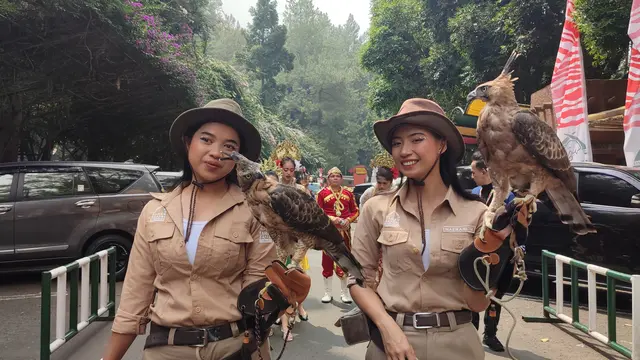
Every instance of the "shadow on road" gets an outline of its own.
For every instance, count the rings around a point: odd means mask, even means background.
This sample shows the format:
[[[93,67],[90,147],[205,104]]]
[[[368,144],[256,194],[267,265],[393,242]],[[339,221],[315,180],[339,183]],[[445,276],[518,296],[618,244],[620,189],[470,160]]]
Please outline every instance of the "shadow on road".
[[[600,342],[580,331],[566,324],[551,324],[584,345],[586,347],[596,352],[604,358],[611,359],[628,359],[619,353],[616,357],[612,357],[608,346]]]
[[[294,340],[288,343],[283,358],[294,358],[294,354],[299,355],[306,354],[305,358],[326,358],[329,353],[331,359],[344,360],[351,360],[351,358],[337,353],[331,350],[335,348],[342,348],[347,347],[343,337],[332,332],[328,329],[324,327],[316,326],[309,322],[296,323],[293,330]],[[271,345],[273,347],[272,356],[275,359],[282,349],[283,343],[282,335],[280,331],[276,330],[274,336],[270,338]]]
[[[549,358],[543,357],[535,354],[527,350],[512,349],[511,348],[511,353],[519,360],[552,360]],[[511,358],[507,352],[495,352],[486,348],[485,349],[486,352],[502,358],[511,359]]]

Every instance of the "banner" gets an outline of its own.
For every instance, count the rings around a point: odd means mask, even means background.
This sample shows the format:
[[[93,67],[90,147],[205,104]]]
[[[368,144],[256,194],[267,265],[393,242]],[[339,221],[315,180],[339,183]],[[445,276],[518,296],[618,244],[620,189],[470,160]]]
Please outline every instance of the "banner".
[[[623,126],[625,134],[624,151],[627,166],[640,167],[640,93],[639,89],[640,85],[640,0],[633,0],[628,33],[632,43],[630,54],[628,84],[625,105],[625,110]]]
[[[551,85],[551,92],[557,127],[557,133],[565,148],[571,161],[592,161],[592,150],[587,117],[586,84],[584,76],[582,52],[579,33],[573,17],[574,8],[574,0],[568,0],[566,10],[564,26],[553,74]]]

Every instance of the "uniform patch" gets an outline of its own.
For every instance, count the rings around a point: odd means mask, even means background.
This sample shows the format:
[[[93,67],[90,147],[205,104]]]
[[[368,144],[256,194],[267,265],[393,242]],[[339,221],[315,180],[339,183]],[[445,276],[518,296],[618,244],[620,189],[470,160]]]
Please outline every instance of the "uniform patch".
[[[273,241],[269,234],[266,230],[261,230],[259,236],[259,243],[272,243]]]
[[[163,207],[158,207],[151,216],[151,218],[150,222],[164,222],[166,218],[167,214],[167,210]]]
[[[383,226],[385,227],[398,228],[400,227],[400,218],[396,211],[392,211],[394,212],[389,213],[385,218]]]
[[[468,226],[444,226],[442,231],[445,233],[474,233],[475,231],[475,227],[470,225],[466,225]]]

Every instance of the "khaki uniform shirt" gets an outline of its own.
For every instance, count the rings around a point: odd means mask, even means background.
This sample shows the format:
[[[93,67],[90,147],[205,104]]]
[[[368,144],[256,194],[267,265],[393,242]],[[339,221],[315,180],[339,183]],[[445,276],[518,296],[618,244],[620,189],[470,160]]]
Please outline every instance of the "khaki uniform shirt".
[[[374,287],[380,251],[382,249],[382,277],[376,291],[388,310],[404,313],[411,312],[438,312],[468,309],[463,293],[465,285],[459,274],[458,263],[459,255],[463,249],[472,243],[474,234],[480,226],[486,207],[483,203],[464,199],[449,188],[445,198],[435,209],[429,219],[425,216],[425,227],[429,232],[429,265],[425,273],[422,258],[422,240],[416,194],[407,195],[409,187],[406,183],[397,193],[374,196],[368,200],[363,208],[355,233],[352,248],[353,255],[363,265],[367,286]]]
[[[167,194],[153,194],[154,198],[144,208],[140,215],[118,310],[112,328],[113,332],[124,334],[144,334],[149,320],[160,325],[170,327],[210,326],[240,320],[241,315],[236,306],[239,293],[246,286],[264,277],[264,270],[276,257],[275,246],[271,239],[251,214],[243,193],[237,186],[231,185],[228,191],[216,206],[219,210],[204,228],[199,238],[194,264],[189,263],[185,246],[182,207],[180,197],[182,186]],[[158,290],[154,302],[154,289]]]

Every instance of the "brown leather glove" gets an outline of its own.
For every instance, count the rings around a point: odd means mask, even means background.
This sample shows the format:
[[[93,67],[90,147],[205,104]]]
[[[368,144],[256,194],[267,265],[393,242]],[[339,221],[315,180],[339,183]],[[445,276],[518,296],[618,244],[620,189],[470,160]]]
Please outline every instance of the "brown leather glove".
[[[532,210],[535,211],[535,198],[531,196],[525,199],[517,198],[511,201],[495,218],[491,229],[485,229],[484,240],[476,237],[473,243],[463,250],[459,258],[458,266],[462,278],[468,286],[477,291],[481,291],[485,289],[475,274],[475,259],[479,257],[485,257],[490,266],[489,288],[494,289],[508,264],[512,259],[515,248],[525,245],[528,234],[528,230],[532,217]],[[478,271],[484,280],[486,272],[486,267],[478,263]],[[514,274],[505,274],[506,277]]]
[[[271,285],[277,287],[286,298],[291,306],[296,306],[304,301],[309,294],[311,283],[310,277],[297,268],[289,269],[280,261],[275,260],[265,270],[265,274],[271,283]]]

